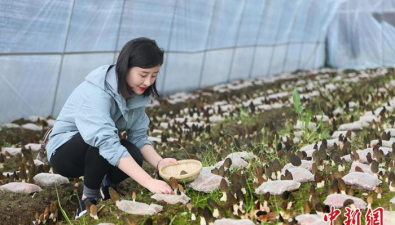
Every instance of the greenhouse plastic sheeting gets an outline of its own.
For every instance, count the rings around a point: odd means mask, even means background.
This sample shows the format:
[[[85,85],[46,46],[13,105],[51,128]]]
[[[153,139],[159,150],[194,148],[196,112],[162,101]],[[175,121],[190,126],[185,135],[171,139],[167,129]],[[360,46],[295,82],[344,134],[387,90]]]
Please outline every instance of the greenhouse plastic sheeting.
[[[329,28],[327,36],[329,53],[328,56],[328,64],[335,67],[344,68],[351,68],[360,69],[385,66],[395,66],[395,60],[395,1],[391,0],[349,0],[340,5]]]
[[[114,63],[123,45],[133,38],[145,36],[156,40],[159,46],[165,50],[165,61],[158,78],[159,91],[165,95],[181,91],[189,91],[235,80],[286,73],[301,69],[313,69],[329,65],[341,67],[358,67],[392,65],[394,52],[390,45],[394,35],[392,17],[384,13],[392,13],[394,0],[383,1],[305,0],[139,0],[34,0],[1,0],[0,8],[0,123],[8,122],[14,119],[33,115],[46,116],[50,114],[56,117],[69,95],[90,71],[101,65]],[[365,35],[363,40],[358,39],[361,34]]]

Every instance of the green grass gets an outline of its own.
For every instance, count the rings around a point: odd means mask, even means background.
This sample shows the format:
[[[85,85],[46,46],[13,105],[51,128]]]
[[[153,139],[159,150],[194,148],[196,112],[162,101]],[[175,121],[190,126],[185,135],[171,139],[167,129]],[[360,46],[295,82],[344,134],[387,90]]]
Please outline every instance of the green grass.
[[[58,190],[57,184],[55,184],[55,189],[57,198],[57,202],[58,204],[59,210],[63,216],[65,220],[66,220],[68,224],[72,224],[69,218],[69,217],[65,211],[62,207],[61,203],[60,202]]]

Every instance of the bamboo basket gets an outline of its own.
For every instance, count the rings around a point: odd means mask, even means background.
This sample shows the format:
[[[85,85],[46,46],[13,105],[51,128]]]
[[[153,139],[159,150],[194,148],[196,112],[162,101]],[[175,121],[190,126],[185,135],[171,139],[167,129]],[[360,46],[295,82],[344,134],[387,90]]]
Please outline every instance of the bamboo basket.
[[[159,174],[164,180],[169,181],[171,176],[172,177],[173,177],[179,181],[184,182],[190,182],[196,179],[198,176],[202,168],[202,166],[201,161],[188,159],[189,160],[179,160],[177,165],[172,164],[168,164],[164,166],[159,170]],[[184,170],[187,173],[183,175],[179,174]]]

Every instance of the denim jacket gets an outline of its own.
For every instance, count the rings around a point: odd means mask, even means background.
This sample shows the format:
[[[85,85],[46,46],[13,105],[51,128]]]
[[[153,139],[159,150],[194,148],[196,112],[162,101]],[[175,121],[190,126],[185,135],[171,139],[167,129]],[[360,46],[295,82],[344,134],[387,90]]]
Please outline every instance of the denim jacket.
[[[54,154],[56,154],[56,150],[79,132],[86,143],[99,149],[99,154],[105,158],[112,165],[117,166],[122,157],[130,156],[127,150],[120,142],[119,133],[123,131],[127,131],[129,141],[137,146],[140,150],[144,145],[148,144],[152,145],[147,136],[148,126],[150,122],[149,118],[145,112],[145,106],[150,103],[150,97],[146,97],[134,94],[132,99],[127,100],[117,92],[117,78],[115,70],[115,66],[106,65],[93,70],[77,88],[72,93],[67,100],[55,122],[53,129],[46,147],[48,159]]]

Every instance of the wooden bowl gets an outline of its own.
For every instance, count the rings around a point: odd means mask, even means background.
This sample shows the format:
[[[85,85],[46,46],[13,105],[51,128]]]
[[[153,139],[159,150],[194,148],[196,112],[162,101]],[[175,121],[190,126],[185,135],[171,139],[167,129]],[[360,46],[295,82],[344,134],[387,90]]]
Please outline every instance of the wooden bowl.
[[[168,164],[164,166],[159,170],[159,174],[164,180],[169,181],[170,177],[174,177],[176,179],[180,182],[190,182],[196,179],[198,176],[202,168],[202,165],[200,161],[196,160],[189,159],[187,160],[178,160],[178,164],[177,165],[173,164]],[[182,175],[181,175],[181,171],[185,171],[187,173]]]

